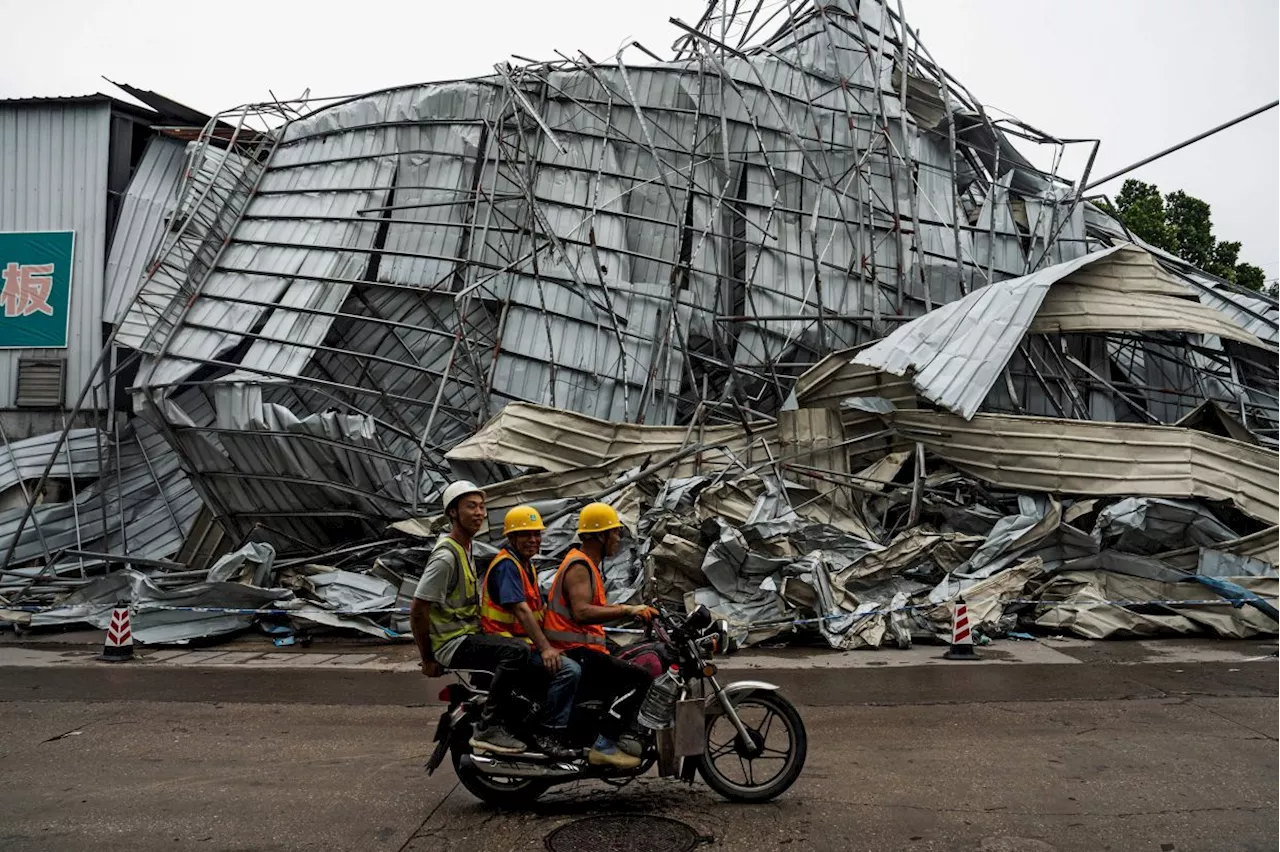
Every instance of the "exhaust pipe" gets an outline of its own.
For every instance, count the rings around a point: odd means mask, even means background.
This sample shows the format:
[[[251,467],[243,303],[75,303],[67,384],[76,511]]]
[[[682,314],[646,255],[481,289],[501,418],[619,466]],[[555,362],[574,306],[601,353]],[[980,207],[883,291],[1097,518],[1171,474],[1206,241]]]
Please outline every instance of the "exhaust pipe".
[[[565,763],[543,764],[534,764],[496,759],[484,756],[468,754],[461,757],[459,766],[468,766],[485,775],[496,777],[523,778],[535,778],[551,780],[566,780],[578,777],[581,773],[581,766]]]

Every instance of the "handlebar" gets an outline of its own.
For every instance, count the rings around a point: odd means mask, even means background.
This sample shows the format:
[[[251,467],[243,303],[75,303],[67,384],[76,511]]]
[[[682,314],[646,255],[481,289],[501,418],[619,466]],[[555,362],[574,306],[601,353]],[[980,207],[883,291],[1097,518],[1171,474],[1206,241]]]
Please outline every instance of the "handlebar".
[[[658,614],[646,624],[644,634],[647,640],[656,638],[666,644],[679,645],[689,641],[701,652],[708,656],[715,654],[726,654],[731,652],[731,640],[727,633],[727,624],[714,619],[709,609],[702,605],[687,615],[674,613],[655,600],[651,605]],[[688,631],[689,635],[683,635],[693,622],[693,629]]]

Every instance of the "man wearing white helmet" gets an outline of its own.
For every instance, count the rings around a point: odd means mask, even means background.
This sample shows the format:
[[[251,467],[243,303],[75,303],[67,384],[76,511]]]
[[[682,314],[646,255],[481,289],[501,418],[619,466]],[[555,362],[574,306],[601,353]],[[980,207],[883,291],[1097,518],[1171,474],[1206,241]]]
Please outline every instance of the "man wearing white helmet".
[[[498,713],[509,704],[510,695],[529,659],[528,645],[515,638],[482,634],[479,621],[478,579],[472,552],[473,538],[484,525],[487,515],[483,490],[467,480],[451,483],[442,494],[442,505],[451,525],[450,532],[438,540],[416,589],[410,613],[410,626],[420,653],[422,672],[430,678],[442,675],[445,668],[486,670],[494,673],[481,720],[469,743],[477,750],[513,755],[525,752],[528,746],[505,730]]]

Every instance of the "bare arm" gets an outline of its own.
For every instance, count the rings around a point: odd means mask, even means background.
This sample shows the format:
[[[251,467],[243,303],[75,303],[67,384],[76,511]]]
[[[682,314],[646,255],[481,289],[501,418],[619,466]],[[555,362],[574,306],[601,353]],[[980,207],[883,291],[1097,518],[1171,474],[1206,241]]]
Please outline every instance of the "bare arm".
[[[429,677],[437,677],[443,673],[443,669],[435,659],[430,643],[429,633],[430,613],[430,603],[422,599],[414,597],[410,608],[409,619],[412,633],[420,654],[422,671]]]
[[[526,635],[532,640],[542,657],[544,665],[548,671],[554,672],[559,669],[561,652],[550,645],[528,604],[522,601],[515,604],[512,609],[516,617],[524,629]]]
[[[590,570],[585,563],[575,562],[566,569],[564,580],[564,592],[571,612],[575,621],[581,624],[597,624],[630,617],[636,614],[639,608],[627,605],[599,605],[592,603],[594,592]]]

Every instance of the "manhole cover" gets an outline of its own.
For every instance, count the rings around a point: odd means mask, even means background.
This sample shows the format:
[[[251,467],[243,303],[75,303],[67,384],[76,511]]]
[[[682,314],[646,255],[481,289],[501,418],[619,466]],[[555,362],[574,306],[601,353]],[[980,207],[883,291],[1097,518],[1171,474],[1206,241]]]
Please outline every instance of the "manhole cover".
[[[557,828],[546,837],[546,848],[551,852],[691,852],[701,839],[697,831],[685,823],[665,817],[642,815],[603,815],[577,820]]]

